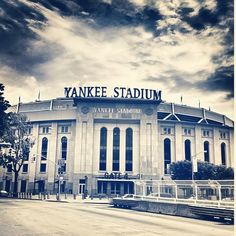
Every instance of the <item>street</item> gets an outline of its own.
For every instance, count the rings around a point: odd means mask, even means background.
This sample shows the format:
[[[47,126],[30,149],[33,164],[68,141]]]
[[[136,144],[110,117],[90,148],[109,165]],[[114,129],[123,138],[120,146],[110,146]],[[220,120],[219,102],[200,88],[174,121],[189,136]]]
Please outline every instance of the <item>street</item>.
[[[0,236],[41,235],[73,235],[84,236],[101,235],[105,236],[114,235],[140,235],[150,236],[154,235],[163,236],[192,236],[196,235],[207,236],[221,236],[225,235],[229,236],[233,235],[233,225],[229,225],[219,222],[214,222],[178,217],[150,213],[140,212],[129,210],[114,208],[106,204],[94,204],[94,201],[86,202],[64,203],[30,200],[0,199]]]

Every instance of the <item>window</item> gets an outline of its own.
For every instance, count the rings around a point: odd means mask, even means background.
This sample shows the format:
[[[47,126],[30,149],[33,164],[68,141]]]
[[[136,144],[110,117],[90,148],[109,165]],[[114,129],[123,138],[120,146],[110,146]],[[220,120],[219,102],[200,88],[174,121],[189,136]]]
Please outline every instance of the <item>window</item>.
[[[170,139],[166,138],[164,141],[164,173],[167,174],[168,174],[169,170],[170,169],[168,169],[171,162],[171,143]]]
[[[61,126],[61,132],[64,133],[68,133],[69,129],[69,127],[67,126]]]
[[[226,144],[225,143],[221,143],[221,161],[222,165],[226,165]]]
[[[212,130],[204,130],[206,129],[202,130],[202,136],[205,137],[212,137]]]
[[[22,171],[23,173],[27,173],[28,171],[28,164],[23,164]]]
[[[191,141],[187,139],[186,141],[185,139],[185,160],[191,161]]]
[[[29,148],[26,148],[24,154],[24,160],[27,161],[29,160],[29,155],[30,151]]]
[[[183,135],[188,136],[192,136],[193,134],[193,129],[189,128],[183,128]]]
[[[46,127],[42,127],[42,133],[44,134],[48,134],[50,129],[50,127],[48,126],[44,126]]]
[[[33,134],[32,133],[33,128],[32,127],[28,127],[26,130],[26,134],[29,135]]]
[[[46,164],[45,163],[41,163],[40,166],[40,171],[41,173],[46,172]]]
[[[127,128],[129,129],[126,129],[126,157],[125,170],[127,171],[131,171],[133,170],[132,166],[133,168],[133,130],[131,128]]]
[[[42,140],[41,156],[41,160],[46,160],[47,158],[47,154],[48,144],[48,140],[45,136]]]
[[[209,152],[209,143],[210,142],[206,141],[204,143],[204,160],[205,162],[209,162],[210,160],[209,155],[210,157]]]
[[[10,172],[8,173],[12,172],[12,164],[8,164],[7,167],[7,172]]]
[[[228,132],[224,131],[220,131],[220,139],[228,139]]]
[[[67,159],[67,138],[66,137],[62,137],[61,140],[61,158],[65,160]]]
[[[162,134],[172,134],[172,131],[171,127],[163,127],[162,130]]]
[[[101,127],[100,134],[100,155],[99,170],[106,170],[106,163],[107,147],[107,128],[103,127],[102,129]]]
[[[120,147],[120,129],[118,128],[114,128],[113,131],[113,166],[112,170],[115,171],[119,171],[119,163]]]

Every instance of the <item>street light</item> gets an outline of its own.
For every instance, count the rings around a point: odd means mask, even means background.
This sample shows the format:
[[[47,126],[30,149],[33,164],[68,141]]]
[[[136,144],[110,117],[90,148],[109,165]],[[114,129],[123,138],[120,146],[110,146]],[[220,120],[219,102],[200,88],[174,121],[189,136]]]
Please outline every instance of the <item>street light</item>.
[[[56,166],[56,171],[58,171],[59,167],[61,172],[61,168],[65,162],[63,159],[59,159],[58,162],[58,163],[53,162],[55,161],[50,160],[46,157],[40,154],[34,154],[33,157],[33,161],[36,161],[35,170],[35,179],[34,183],[35,185],[36,177],[37,167],[37,163],[36,156],[38,156],[42,159],[46,160],[52,163]],[[57,200],[61,201],[60,200],[60,187],[61,183],[63,180],[63,175],[62,177],[60,172],[59,174],[58,185],[58,196]],[[34,188],[35,190],[35,186],[34,184]]]
[[[205,150],[200,152],[199,152],[196,154],[192,156],[191,155],[192,163],[192,180],[194,180],[194,173],[198,172],[197,160],[197,156],[201,154],[202,153],[207,153],[207,151]]]

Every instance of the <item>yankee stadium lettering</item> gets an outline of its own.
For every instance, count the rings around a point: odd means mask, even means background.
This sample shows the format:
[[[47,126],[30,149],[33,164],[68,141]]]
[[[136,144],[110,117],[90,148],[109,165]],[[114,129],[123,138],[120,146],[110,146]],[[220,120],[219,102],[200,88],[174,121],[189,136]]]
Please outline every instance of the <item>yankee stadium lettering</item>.
[[[113,93],[110,97],[119,98],[137,99],[154,100],[161,101],[161,92],[160,90],[146,89],[140,88],[142,89],[136,88],[115,87],[114,86]],[[107,87],[65,87],[64,89],[65,95],[67,98],[71,97],[92,98],[92,97],[99,98],[103,98],[107,97]]]

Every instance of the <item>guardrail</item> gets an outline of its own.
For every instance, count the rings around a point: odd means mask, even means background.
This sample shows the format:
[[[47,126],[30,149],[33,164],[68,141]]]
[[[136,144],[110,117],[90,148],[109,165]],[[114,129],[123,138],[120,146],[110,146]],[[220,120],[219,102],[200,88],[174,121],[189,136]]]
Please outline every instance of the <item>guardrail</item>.
[[[159,197],[148,196],[140,195],[133,195],[133,198],[123,198],[125,199],[129,199],[146,200],[156,202],[158,201],[163,202],[168,202],[179,203],[188,205],[192,204],[191,205],[212,206],[225,208],[234,209],[234,201],[222,201],[214,200],[216,201],[210,200],[205,200],[197,199],[199,200],[193,199],[185,199],[177,198]]]

